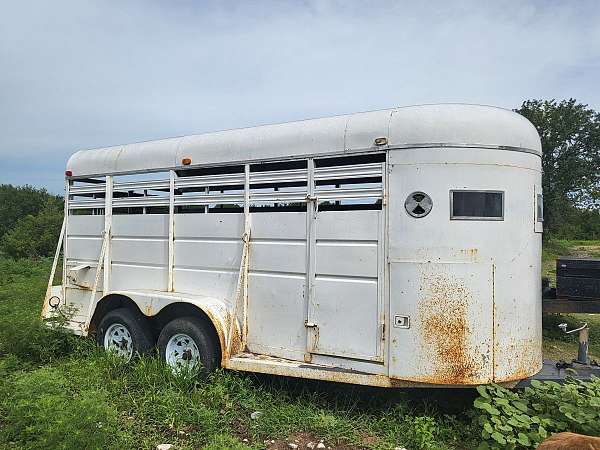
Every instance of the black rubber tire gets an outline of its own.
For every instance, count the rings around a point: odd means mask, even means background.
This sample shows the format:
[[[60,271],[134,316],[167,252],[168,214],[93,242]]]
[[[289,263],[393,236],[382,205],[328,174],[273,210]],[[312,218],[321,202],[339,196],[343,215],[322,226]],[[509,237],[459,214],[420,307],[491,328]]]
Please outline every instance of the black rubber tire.
[[[99,346],[104,348],[104,338],[106,330],[114,323],[119,323],[125,326],[128,330],[132,337],[133,345],[133,355],[138,354],[148,354],[153,348],[155,344],[155,339],[146,318],[140,313],[127,308],[120,308],[108,312],[101,320],[97,329],[96,336],[96,341]]]
[[[200,374],[207,375],[220,367],[220,357],[219,344],[213,331],[206,322],[195,317],[181,317],[172,320],[163,327],[159,336],[157,345],[161,360],[166,362],[166,347],[168,342],[174,335],[182,333],[187,335],[193,339],[199,351],[201,363]]]

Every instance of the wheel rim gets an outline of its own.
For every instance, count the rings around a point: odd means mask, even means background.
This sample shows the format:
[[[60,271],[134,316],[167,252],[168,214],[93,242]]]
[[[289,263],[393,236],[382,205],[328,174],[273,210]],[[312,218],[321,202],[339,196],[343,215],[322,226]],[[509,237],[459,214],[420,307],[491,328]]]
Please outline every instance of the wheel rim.
[[[165,354],[166,363],[170,366],[174,373],[185,373],[196,372],[200,367],[201,362],[199,349],[194,340],[188,335],[183,333],[179,333],[172,336],[167,343]]]
[[[133,354],[133,339],[127,327],[120,323],[112,323],[105,332],[104,341],[104,347],[106,351],[115,354],[129,362]]]

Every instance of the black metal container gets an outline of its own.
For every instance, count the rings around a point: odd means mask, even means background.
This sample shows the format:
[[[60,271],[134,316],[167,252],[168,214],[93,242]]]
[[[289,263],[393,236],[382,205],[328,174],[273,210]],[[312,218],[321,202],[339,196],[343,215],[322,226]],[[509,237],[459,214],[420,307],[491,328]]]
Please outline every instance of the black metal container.
[[[600,259],[581,258],[571,257],[559,257],[556,263],[557,273],[556,292],[557,298],[566,298],[574,300],[596,300],[600,301]]]

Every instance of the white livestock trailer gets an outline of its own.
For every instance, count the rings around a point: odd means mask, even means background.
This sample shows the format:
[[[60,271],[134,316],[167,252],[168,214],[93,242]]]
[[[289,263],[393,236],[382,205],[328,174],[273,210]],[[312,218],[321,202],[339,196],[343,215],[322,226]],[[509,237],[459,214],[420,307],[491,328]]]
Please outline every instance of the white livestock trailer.
[[[167,139],[78,152],[69,159],[66,172],[65,219],[61,240],[64,257],[61,286],[49,286],[42,314],[47,318],[67,309],[76,311],[67,325],[82,336],[95,332],[99,344],[128,358],[158,346],[161,357],[175,368],[200,363],[207,371],[219,366],[230,369],[379,386],[469,385],[494,382],[510,384],[534,374],[541,368],[541,234],[542,230],[541,145],[535,129],[526,119],[511,111],[487,106],[444,104],[415,106]]]

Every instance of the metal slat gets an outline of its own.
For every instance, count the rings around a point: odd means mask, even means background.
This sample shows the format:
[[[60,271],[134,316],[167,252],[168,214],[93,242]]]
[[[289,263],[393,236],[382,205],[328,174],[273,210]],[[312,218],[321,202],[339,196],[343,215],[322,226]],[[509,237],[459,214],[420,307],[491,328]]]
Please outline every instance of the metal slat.
[[[100,208],[104,208],[105,204],[104,199],[96,200],[97,199],[91,200],[75,200],[71,199],[68,204],[68,209],[71,210],[77,209]]]
[[[90,187],[84,186],[86,187],[72,187],[68,190],[70,195],[74,195],[91,194],[100,193],[104,194],[105,192],[105,186],[103,185],[95,185],[97,186]]]
[[[250,183],[253,184],[265,183],[284,182],[288,182],[307,181],[308,178],[307,169],[296,169],[294,170],[273,171],[267,172],[256,172],[250,174]]]
[[[374,163],[372,164],[365,164],[353,166],[341,166],[318,168],[315,169],[314,179],[319,181],[326,180],[345,179],[350,178],[381,177],[383,173],[383,163]]]
[[[298,201],[306,201],[307,193],[305,192],[285,192],[277,191],[279,192],[257,193],[250,193],[250,200],[256,202],[275,202]]]
[[[119,208],[122,207],[137,207],[160,206],[169,206],[169,197],[126,197],[124,198],[113,198],[113,207]]]
[[[173,203],[177,206],[196,205],[208,205],[212,204],[235,203],[243,203],[244,199],[244,194],[234,194],[212,195],[205,195],[200,194],[192,196],[176,196]]]
[[[244,174],[222,175],[211,175],[176,178],[175,181],[175,188],[181,188],[204,187],[228,185],[244,185],[245,175]]]
[[[168,180],[150,180],[146,181],[140,181],[124,182],[114,183],[113,189],[116,191],[119,190],[129,191],[138,190],[168,190],[170,185]]]
[[[383,198],[383,188],[370,188],[362,189],[338,189],[320,190],[316,190],[315,193],[319,201],[326,200],[352,199],[373,198],[378,199]]]

